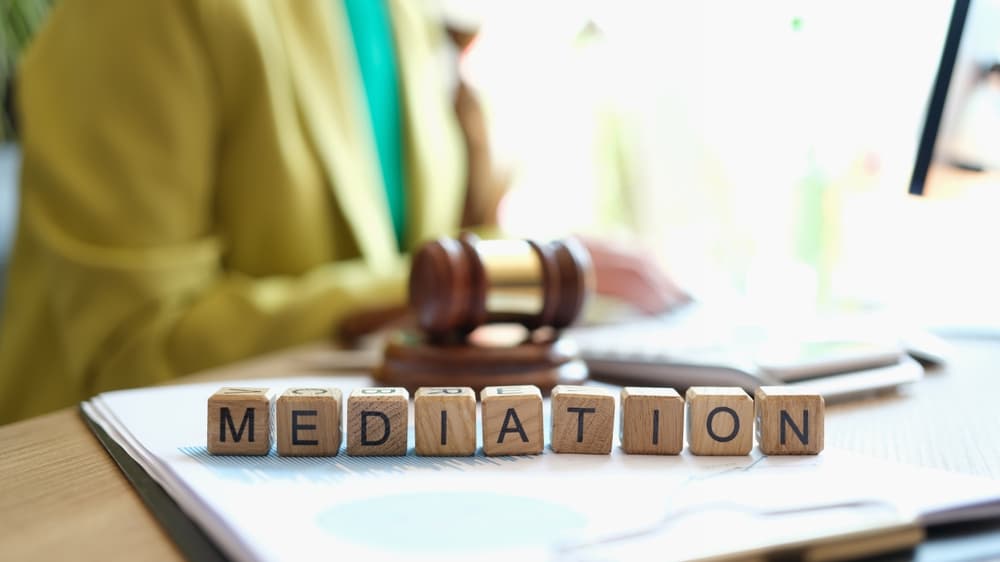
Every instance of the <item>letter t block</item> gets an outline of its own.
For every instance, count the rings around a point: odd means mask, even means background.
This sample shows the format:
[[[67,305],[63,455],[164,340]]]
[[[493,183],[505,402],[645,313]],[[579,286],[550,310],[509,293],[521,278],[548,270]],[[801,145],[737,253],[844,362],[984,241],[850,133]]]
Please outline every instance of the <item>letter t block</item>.
[[[697,455],[748,455],[753,447],[754,404],[750,396],[739,387],[690,387],[686,393],[688,442],[691,453]]]
[[[277,453],[283,456],[334,456],[338,454],[341,443],[341,427],[342,393],[339,388],[289,388],[276,400],[276,417]]]
[[[403,387],[382,387],[380,388],[359,388],[354,390],[348,398],[347,415],[347,454],[353,456],[401,456],[406,454],[408,439],[408,420],[409,392]]]
[[[207,446],[209,454],[222,455],[267,455],[271,446],[270,423],[270,400],[269,389],[262,388],[223,387],[208,399]]]
[[[817,393],[805,390],[779,386],[763,386],[755,392],[756,426],[759,446],[762,453],[768,455],[811,455],[820,453],[824,447],[824,417],[825,403],[823,397]]]
[[[476,400],[474,391],[468,387],[424,387],[418,389],[414,397],[415,423],[415,451],[417,455],[430,456],[472,456],[476,449]]]
[[[544,446],[542,400],[540,389],[533,385],[485,387],[481,392],[482,432],[484,453],[489,456],[538,454],[542,452]]]
[[[609,454],[611,450],[615,412],[615,401],[611,392],[603,388],[586,386],[556,385],[551,392],[551,449],[557,453],[574,453]]]

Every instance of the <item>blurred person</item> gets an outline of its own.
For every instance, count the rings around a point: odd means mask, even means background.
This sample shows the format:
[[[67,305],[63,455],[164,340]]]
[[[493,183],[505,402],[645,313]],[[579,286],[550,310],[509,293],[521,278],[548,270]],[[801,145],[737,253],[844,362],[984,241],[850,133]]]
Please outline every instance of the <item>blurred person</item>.
[[[405,303],[406,254],[424,240],[456,233],[463,223],[489,221],[489,206],[474,202],[482,178],[481,131],[459,124],[441,55],[448,43],[442,24],[404,0],[231,1],[165,0],[61,0],[19,67],[17,96],[23,149],[20,220],[0,329],[0,423],[72,404],[102,390],[144,385],[296,344],[331,337],[337,327],[359,311]],[[649,312],[662,311],[685,296],[642,255],[595,240],[585,240],[595,265],[598,290],[622,297]],[[458,111],[474,118],[476,109],[459,89]]]

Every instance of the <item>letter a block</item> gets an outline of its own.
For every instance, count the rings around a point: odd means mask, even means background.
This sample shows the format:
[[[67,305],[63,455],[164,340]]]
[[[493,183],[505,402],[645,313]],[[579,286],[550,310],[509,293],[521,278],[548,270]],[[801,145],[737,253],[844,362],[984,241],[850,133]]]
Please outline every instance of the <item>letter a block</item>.
[[[684,399],[672,388],[624,387],[620,394],[621,410],[620,435],[622,449],[630,454],[678,455],[683,447],[684,409]]]
[[[223,387],[208,399],[207,446],[209,454],[222,455],[267,455],[271,447],[270,424],[270,403],[269,388],[260,388]]]
[[[806,455],[817,454],[824,449],[824,417],[825,403],[822,395],[800,389],[776,386],[765,386],[758,389],[755,394],[756,429],[760,450],[765,455]]]
[[[407,450],[409,393],[405,388],[393,387],[383,388],[360,388],[353,391],[348,399],[347,415],[348,421],[347,454],[353,456],[404,456]]]
[[[417,389],[414,400],[415,418],[415,451],[417,455],[432,456],[472,456],[476,449],[476,400],[474,391],[468,387],[427,387]]]
[[[533,385],[485,387],[481,392],[483,450],[487,456],[538,454],[542,452],[544,445],[542,407],[542,396],[539,388]]]
[[[753,424],[754,407],[752,398],[739,387],[692,387],[685,393],[688,408],[687,427],[690,452],[696,455],[748,455],[753,445]]]
[[[342,391],[336,388],[289,388],[276,400],[276,429],[278,454],[284,456],[334,456],[338,454],[341,443],[341,423]]]
[[[605,389],[596,387],[556,385],[551,392],[551,449],[557,453],[574,453],[609,454],[611,450],[615,410],[615,401],[612,393]]]

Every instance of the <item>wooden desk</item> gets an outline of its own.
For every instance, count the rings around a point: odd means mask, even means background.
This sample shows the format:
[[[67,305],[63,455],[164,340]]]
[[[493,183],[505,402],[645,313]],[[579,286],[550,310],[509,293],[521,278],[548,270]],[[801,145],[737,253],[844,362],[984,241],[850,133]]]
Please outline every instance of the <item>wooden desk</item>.
[[[174,560],[182,558],[114,463],[81,420],[75,407],[0,428],[0,551],[6,559],[62,559],[101,560],[123,558]],[[892,394],[828,407],[826,425],[827,446],[856,451],[877,457],[1000,479],[1000,419],[996,415],[1000,384],[1000,342],[993,340],[955,340],[956,354],[949,368],[929,373],[924,381]],[[358,371],[375,359],[371,354],[336,351],[316,346],[303,348],[183,379],[179,382],[275,376],[280,373],[300,375]]]

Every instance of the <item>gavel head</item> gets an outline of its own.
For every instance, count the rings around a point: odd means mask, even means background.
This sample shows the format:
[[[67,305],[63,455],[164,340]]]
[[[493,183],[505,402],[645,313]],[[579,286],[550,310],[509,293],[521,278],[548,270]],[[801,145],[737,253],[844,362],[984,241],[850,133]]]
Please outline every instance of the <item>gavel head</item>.
[[[486,323],[503,322],[519,323],[531,330],[545,326],[559,329],[569,325],[576,319],[594,286],[589,254],[581,244],[572,239],[542,243],[529,240],[480,240],[472,235],[466,234],[458,239],[443,238],[425,244],[413,257],[409,285],[409,298],[420,328],[432,337],[455,333],[467,333]]]

